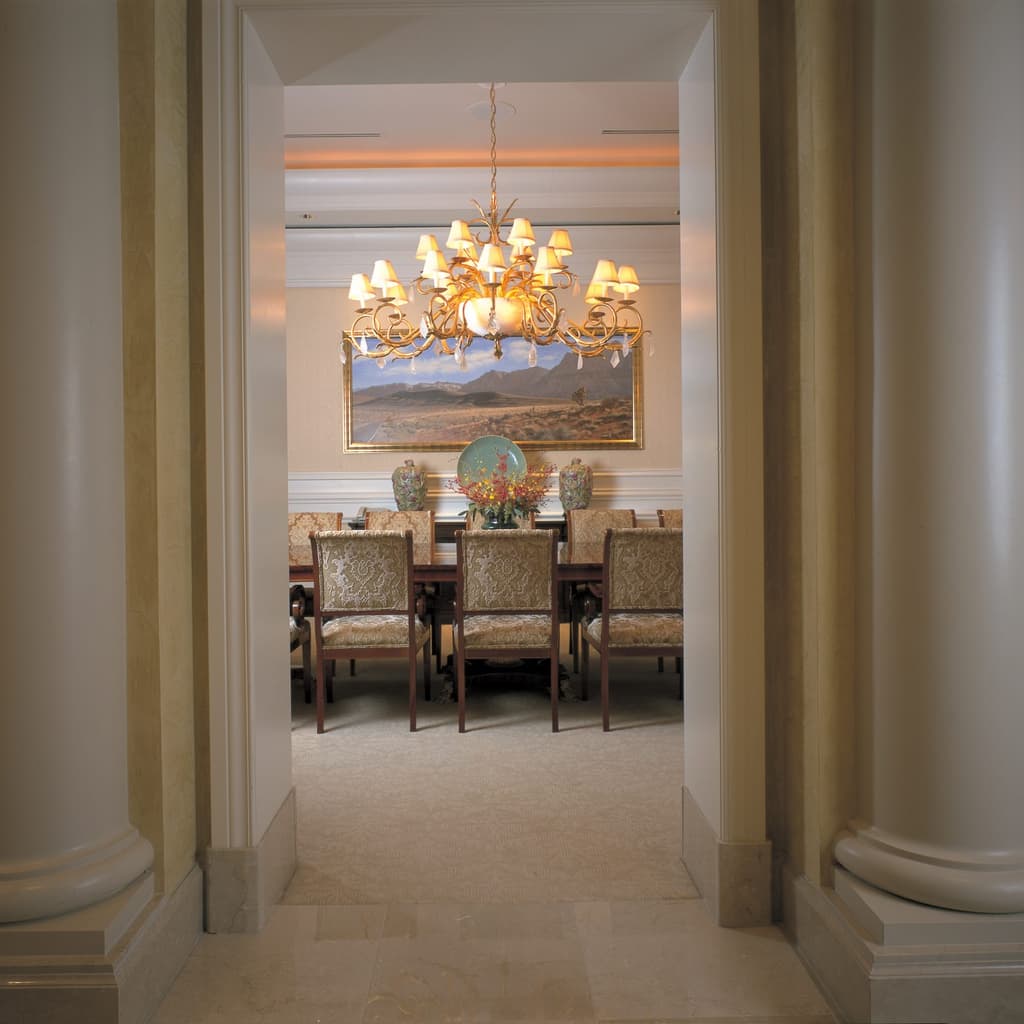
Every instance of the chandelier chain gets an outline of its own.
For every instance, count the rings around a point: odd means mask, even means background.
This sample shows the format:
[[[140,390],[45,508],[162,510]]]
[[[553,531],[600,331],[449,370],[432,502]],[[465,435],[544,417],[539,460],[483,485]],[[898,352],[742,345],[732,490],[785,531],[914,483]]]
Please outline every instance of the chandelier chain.
[[[496,113],[495,84],[491,82],[489,88],[490,118],[490,166],[491,170],[490,187],[490,208],[492,235],[492,241],[498,242],[497,212],[496,169]]]

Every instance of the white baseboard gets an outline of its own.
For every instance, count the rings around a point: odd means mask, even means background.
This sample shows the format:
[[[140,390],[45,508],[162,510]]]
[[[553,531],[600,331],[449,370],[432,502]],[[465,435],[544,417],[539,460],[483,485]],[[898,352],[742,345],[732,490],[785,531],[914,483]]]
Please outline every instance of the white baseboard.
[[[940,1024],[991,1024],[996,1021],[1024,1020],[1024,943],[1010,941],[955,941],[958,929],[970,932],[986,925],[974,915],[911,905],[916,927],[911,942],[873,942],[866,933],[862,913],[836,890],[818,887],[807,880],[784,871],[785,930],[840,1021],[850,1024],[906,1024],[913,1021]],[[906,902],[883,894],[886,903]],[[926,933],[929,927],[935,931],[931,940]]]

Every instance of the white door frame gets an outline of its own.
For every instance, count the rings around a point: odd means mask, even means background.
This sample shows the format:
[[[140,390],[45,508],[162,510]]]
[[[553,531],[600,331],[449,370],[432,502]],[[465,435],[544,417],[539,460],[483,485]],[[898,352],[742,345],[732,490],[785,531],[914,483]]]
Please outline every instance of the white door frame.
[[[693,9],[708,13],[713,49],[714,234],[702,253],[683,244],[684,282],[688,260],[705,258],[712,276],[710,373],[705,375],[715,401],[691,405],[700,414],[688,417],[685,399],[689,368],[709,354],[690,347],[686,285],[683,289],[683,473],[687,534],[686,776],[683,846],[687,863],[717,920],[734,923],[719,894],[742,879],[760,889],[750,921],[767,919],[768,879],[765,851],[763,493],[758,5],[755,0],[692,0]],[[243,98],[246,88],[242,41],[251,11],[311,6],[298,0],[208,0],[203,5],[203,187],[205,236],[206,428],[209,623],[211,848],[258,847],[267,828],[254,787],[270,785],[276,793],[290,791],[290,776],[268,780],[257,763],[265,721],[254,721],[253,697],[275,681],[260,679],[251,641],[264,624],[252,620],[258,588],[280,589],[248,541],[251,491],[246,473],[247,443],[259,410],[247,409],[247,322],[257,297],[246,281],[247,226]],[[554,11],[581,15],[609,0],[551,0],[535,5],[521,2],[507,4],[514,17],[544,17]],[[365,11],[365,0],[322,0],[324,10]],[[643,0],[643,17],[655,17],[681,0]],[[436,7],[476,9],[480,0],[447,0]],[[431,4],[406,0],[404,6],[421,15]],[[385,5],[389,14],[404,7],[395,0]],[[745,867],[724,870],[739,859]]]

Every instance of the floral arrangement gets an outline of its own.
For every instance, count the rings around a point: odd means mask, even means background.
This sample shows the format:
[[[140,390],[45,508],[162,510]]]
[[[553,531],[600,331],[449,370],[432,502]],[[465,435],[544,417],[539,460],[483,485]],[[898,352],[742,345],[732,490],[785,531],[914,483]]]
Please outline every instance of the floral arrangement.
[[[548,481],[557,468],[554,464],[545,464],[527,468],[525,472],[508,472],[508,458],[507,454],[498,454],[494,473],[465,479],[459,475],[447,482],[449,489],[460,492],[469,499],[469,511],[478,512],[489,518],[505,523],[539,510],[547,495]]]

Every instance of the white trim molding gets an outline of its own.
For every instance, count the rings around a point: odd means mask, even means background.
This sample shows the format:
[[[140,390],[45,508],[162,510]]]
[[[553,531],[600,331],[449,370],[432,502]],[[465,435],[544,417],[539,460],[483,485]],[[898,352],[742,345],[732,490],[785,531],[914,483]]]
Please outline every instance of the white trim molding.
[[[386,471],[361,472],[289,473],[288,506],[290,512],[317,511],[341,512],[345,519],[353,518],[364,507],[394,508],[394,500],[390,473]],[[593,505],[598,508],[629,507],[636,509],[639,525],[655,525],[659,508],[683,507],[682,472],[673,468],[626,471],[594,471]],[[465,509],[465,498],[448,486],[453,474],[429,473],[427,477],[427,505],[440,516],[457,515]],[[548,499],[542,511],[552,514],[561,514],[557,484],[555,480],[548,492]]]

